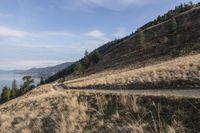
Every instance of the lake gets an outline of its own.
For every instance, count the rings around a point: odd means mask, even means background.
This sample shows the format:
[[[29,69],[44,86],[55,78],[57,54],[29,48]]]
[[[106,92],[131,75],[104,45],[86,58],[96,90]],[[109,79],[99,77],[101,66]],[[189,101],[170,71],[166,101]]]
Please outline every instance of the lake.
[[[1,93],[3,86],[7,86],[11,87],[13,79],[14,81],[14,78],[17,82],[18,87],[23,83],[22,78],[24,75],[17,74],[13,74],[9,73],[10,74],[0,74],[0,93]],[[39,83],[39,79],[35,78],[34,79],[35,85]]]

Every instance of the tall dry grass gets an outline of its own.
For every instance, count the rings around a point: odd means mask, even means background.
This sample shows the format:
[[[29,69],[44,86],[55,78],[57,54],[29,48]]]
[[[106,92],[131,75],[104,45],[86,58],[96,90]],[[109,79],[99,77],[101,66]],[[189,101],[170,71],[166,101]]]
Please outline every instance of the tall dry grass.
[[[147,96],[131,95],[123,93],[119,94],[111,94],[80,92],[61,89],[51,85],[46,85],[27,93],[27,94],[0,106],[0,132],[4,133],[8,132],[41,133],[77,133],[94,132],[105,133],[107,132],[126,133],[177,133],[200,132],[199,126],[200,122],[199,114],[200,114],[200,103],[199,99],[192,99],[157,97]]]

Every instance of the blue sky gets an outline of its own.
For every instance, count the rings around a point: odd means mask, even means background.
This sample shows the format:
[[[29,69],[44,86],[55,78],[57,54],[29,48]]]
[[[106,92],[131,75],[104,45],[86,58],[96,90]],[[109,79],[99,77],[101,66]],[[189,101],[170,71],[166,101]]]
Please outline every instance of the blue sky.
[[[111,40],[125,36],[135,31],[139,27],[160,15],[161,15],[183,2],[189,2],[189,0],[0,0],[0,69],[8,70],[15,69],[26,69],[34,67],[39,67],[50,66],[69,61],[75,61],[82,57],[86,48],[89,51]],[[194,4],[199,1],[193,0]]]

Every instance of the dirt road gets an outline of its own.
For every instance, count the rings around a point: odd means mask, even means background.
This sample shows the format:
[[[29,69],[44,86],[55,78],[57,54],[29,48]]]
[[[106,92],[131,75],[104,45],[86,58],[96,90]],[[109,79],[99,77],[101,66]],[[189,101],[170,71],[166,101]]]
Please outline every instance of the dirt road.
[[[89,89],[69,89],[69,91],[82,91],[90,93],[98,93],[115,94],[125,93],[139,95],[157,96],[164,96],[171,97],[169,96],[179,97],[196,98],[200,98],[200,89],[191,89],[185,90],[187,89],[181,90],[170,90],[172,89],[165,90],[161,89],[163,90],[105,90]],[[66,89],[68,89],[63,86],[55,85],[55,84],[52,86]]]

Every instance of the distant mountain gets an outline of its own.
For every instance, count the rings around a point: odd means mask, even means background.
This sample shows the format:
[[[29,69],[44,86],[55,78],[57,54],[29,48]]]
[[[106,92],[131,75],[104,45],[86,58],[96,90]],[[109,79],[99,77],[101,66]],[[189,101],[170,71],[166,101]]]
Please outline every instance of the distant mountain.
[[[26,70],[0,70],[0,74],[20,74],[24,72]]]
[[[72,62],[68,62],[54,66],[41,68],[34,68],[24,71],[23,71],[19,74],[30,75],[36,77],[40,77],[47,78],[64,69],[68,67],[74,63]]]
[[[0,70],[0,74],[4,74],[8,73],[8,71]]]

